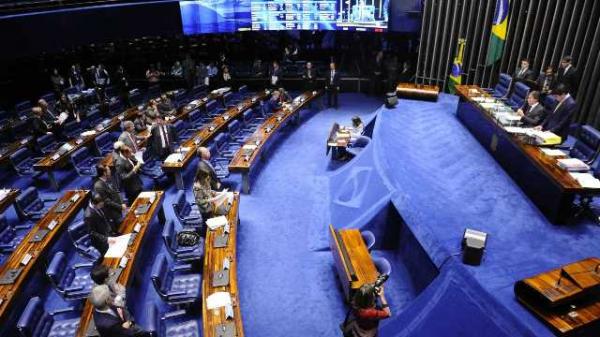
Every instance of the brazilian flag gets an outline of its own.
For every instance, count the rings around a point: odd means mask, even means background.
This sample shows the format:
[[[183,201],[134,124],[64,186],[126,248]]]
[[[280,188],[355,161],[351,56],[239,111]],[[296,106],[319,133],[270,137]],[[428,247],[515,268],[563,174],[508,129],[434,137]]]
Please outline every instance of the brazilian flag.
[[[496,0],[496,5],[492,28],[491,36],[488,48],[486,60],[486,65],[488,66],[492,65],[500,59],[502,55],[508,24],[509,0]]]
[[[452,65],[451,72],[449,76],[448,87],[448,92],[454,94],[456,90],[456,86],[462,84],[462,66],[464,54],[464,49],[466,40],[462,38],[458,40],[458,49],[457,54]]]

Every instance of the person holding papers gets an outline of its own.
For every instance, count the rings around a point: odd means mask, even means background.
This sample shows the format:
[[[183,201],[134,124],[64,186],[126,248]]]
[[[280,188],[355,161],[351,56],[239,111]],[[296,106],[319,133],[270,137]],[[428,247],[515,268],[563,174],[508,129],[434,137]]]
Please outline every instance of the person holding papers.
[[[94,193],[101,196],[104,201],[104,210],[106,217],[113,228],[118,228],[118,227],[122,220],[123,212],[126,208],[126,204],[122,201],[120,193],[112,184],[112,178],[110,166],[99,164],[97,166],[97,174],[98,178],[94,184],[93,189]]]
[[[201,174],[195,178],[193,187],[193,191],[196,203],[204,220],[220,215],[224,215],[228,213],[231,203],[233,195],[226,190],[222,191],[216,191],[211,188],[211,178],[209,174]]]
[[[109,237],[115,236],[115,231],[109,221],[104,209],[104,200],[102,196],[94,193],[88,206],[84,212],[84,223],[90,231],[91,245],[99,251],[102,257],[108,251],[109,245]]]
[[[125,145],[123,145],[117,150],[119,155],[115,164],[117,174],[120,180],[126,196],[131,204],[143,189],[143,184],[139,174],[139,172],[142,166],[142,163],[138,162],[134,155],[133,151]]]
[[[195,181],[199,181],[204,179],[208,176],[210,186],[212,190],[221,190],[222,184],[218,177],[214,168],[210,162],[211,155],[209,150],[205,147],[199,147],[197,153],[200,159],[196,173],[195,177]]]
[[[540,97],[540,93],[537,91],[531,91],[527,97],[527,102],[521,108],[517,110],[517,114],[521,116],[521,121],[525,127],[531,127],[540,125],[544,119],[545,115],[545,110],[543,106],[539,103]]]
[[[574,114],[575,113],[576,103],[569,93],[567,87],[563,84],[559,84],[551,93],[558,101],[558,103],[552,112],[551,111],[542,124],[536,127],[537,130],[550,131],[561,137],[561,142],[565,141],[568,135],[569,127]]]
[[[351,142],[352,142],[359,138],[362,134],[364,130],[364,125],[360,117],[355,115],[352,119],[352,126],[349,131],[350,131],[351,137]]]

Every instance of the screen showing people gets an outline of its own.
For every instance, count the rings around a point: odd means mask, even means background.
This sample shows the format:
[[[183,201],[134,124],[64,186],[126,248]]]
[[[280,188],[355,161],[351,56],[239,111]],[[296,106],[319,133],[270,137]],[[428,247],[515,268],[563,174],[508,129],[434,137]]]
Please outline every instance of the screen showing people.
[[[195,34],[252,30],[331,30],[386,31],[388,26],[390,0],[242,0],[196,0],[192,1],[180,1],[180,9],[184,34],[190,35]]]

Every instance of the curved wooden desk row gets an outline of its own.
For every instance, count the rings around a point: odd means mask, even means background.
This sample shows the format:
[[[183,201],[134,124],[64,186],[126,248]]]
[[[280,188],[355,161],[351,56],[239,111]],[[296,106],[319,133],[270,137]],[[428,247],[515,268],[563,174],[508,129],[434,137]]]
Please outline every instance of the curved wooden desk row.
[[[46,252],[50,250],[54,241],[62,234],[67,224],[72,220],[82,207],[84,207],[89,196],[89,191],[85,190],[78,190],[74,191],[67,191],[54,205],[47,213],[44,217],[36,223],[0,269],[0,317],[0,323],[9,316],[11,308],[20,291],[25,287],[27,278],[33,273],[34,269]]]
[[[175,174],[177,189],[183,189],[183,184],[182,173],[195,155],[198,147],[203,146],[216,135],[220,132],[232,121],[236,119],[243,114],[246,110],[254,107],[262,101],[270,96],[270,91],[266,90],[258,93],[251,97],[228,109],[222,114],[216,117],[208,124],[204,126],[187,140],[181,143],[180,147],[176,152],[182,153],[180,161],[174,162],[163,162],[162,167],[163,171]],[[184,147],[187,151],[181,151]]]
[[[423,100],[437,101],[439,94],[440,90],[439,86],[435,85],[430,85],[410,83],[400,83],[397,85],[396,92],[397,96],[403,98]]]
[[[7,189],[6,193],[2,199],[0,199],[0,214],[4,213],[7,208],[12,204],[15,202],[16,198],[20,193],[20,191],[21,190],[12,188],[13,189]],[[2,192],[1,194],[0,192],[0,198],[1,196]]]
[[[0,147],[0,165],[4,165],[9,163],[10,156],[22,148],[27,147],[33,147],[33,137],[29,136],[5,145]]]
[[[286,105],[279,111],[267,118],[245,142],[245,143],[236,153],[233,157],[229,165],[229,171],[241,173],[243,182],[243,192],[247,194],[250,190],[250,184],[249,177],[251,169],[265,145],[272,136],[274,134],[285,125],[287,121],[293,117],[299,117],[299,112],[308,105],[323,94],[322,90],[317,91],[308,91],[296,97],[291,103]]]
[[[239,195],[236,191],[232,205],[227,216],[229,228],[229,232],[226,245],[220,248],[214,248],[215,240],[223,237],[225,228],[221,227],[213,231],[207,230],[205,245],[205,251],[203,271],[202,295],[203,337],[211,337],[222,336],[217,331],[223,332],[223,330],[235,329],[233,336],[243,337],[244,335],[239,298],[239,291],[237,281],[237,263],[236,246],[238,223]],[[231,295],[233,310],[233,318],[228,318],[224,307],[209,310],[207,307],[207,298],[217,292],[227,292]],[[219,272],[223,270],[225,259],[229,261],[229,284],[225,286],[212,287],[213,283]]]
[[[149,226],[155,215],[161,211],[164,195],[164,191],[154,191],[150,192],[142,192],[136,199],[129,210],[120,226],[119,231],[122,235],[132,233],[135,237],[122,258],[103,258],[103,264],[115,271],[120,270],[116,280],[119,283],[126,286],[129,285],[133,278],[136,263],[140,254],[142,244],[145,239]],[[76,335],[78,337],[83,337],[89,334],[94,335],[95,328],[92,323],[92,305],[86,301]],[[136,212],[140,207],[147,208],[146,212],[142,214],[136,215]]]

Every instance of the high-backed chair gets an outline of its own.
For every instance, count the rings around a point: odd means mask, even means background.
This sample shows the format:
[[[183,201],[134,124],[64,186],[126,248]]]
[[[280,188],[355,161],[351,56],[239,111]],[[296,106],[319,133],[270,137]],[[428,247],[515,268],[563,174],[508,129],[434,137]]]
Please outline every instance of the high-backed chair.
[[[600,150],[600,131],[596,130],[596,129],[589,125],[585,125],[580,128],[579,133],[577,139],[569,151],[569,155],[574,158],[577,158],[589,164],[593,163],[597,157]]]
[[[112,152],[114,147],[113,145],[115,141],[115,139],[112,135],[111,133],[107,132],[101,134],[97,137],[94,139],[97,149],[101,156],[104,156]]]
[[[215,117],[219,114],[219,105],[217,101],[215,100],[210,100],[205,104],[205,108],[206,114],[210,117],[214,118]]]
[[[145,162],[140,171],[141,174],[148,177],[152,179],[155,186],[160,184],[161,180],[167,178],[166,173],[162,169],[161,164],[162,166],[162,161],[156,158],[148,158]]]
[[[201,292],[202,274],[189,273],[192,267],[191,264],[179,265],[174,266],[170,265],[165,255],[161,254],[156,259],[152,268],[151,277],[154,287],[160,298],[169,305],[175,305],[198,302],[201,296]]]
[[[202,216],[197,206],[193,203],[188,202],[186,198],[184,190],[179,190],[176,196],[175,201],[173,205],[173,210],[177,218],[183,226],[198,228],[202,226],[203,222]]]
[[[33,166],[37,162],[43,158],[41,157],[35,157],[33,153],[29,149],[25,147],[18,150],[11,155],[10,158],[11,165],[19,176],[35,176],[40,174],[40,172],[35,171]]]
[[[172,102],[176,110],[180,109],[182,107],[186,104],[188,96],[188,94],[185,90],[181,89],[182,90],[179,90],[173,95]]]
[[[90,277],[90,273],[93,266],[92,262],[85,264],[77,264],[70,267],[64,253],[59,251],[54,256],[50,262],[46,270],[46,275],[49,279],[54,289],[66,300],[74,300],[86,298],[89,294],[94,285],[94,283]]]
[[[386,258],[382,257],[375,257],[374,259],[373,257],[373,262],[376,268],[380,274],[390,275],[392,271],[392,268],[390,263]]]
[[[506,102],[513,110],[516,110],[523,106],[524,104],[530,89],[528,86],[521,82],[515,83],[514,89],[512,93]]]
[[[71,156],[71,162],[79,176],[86,176],[95,177],[97,174],[96,170],[96,166],[97,162],[103,158],[100,157],[93,157],[90,151],[87,147],[82,147],[75,151]]]
[[[549,113],[553,112],[556,107],[558,103],[557,99],[555,98],[551,95],[547,95],[543,98],[542,103],[542,104],[546,110],[547,113]]]
[[[372,231],[367,230],[363,230],[365,231],[361,231],[361,236],[367,247],[368,251],[371,251],[376,242],[376,240],[375,236]]]
[[[508,74],[505,73],[501,73],[497,84],[493,89],[491,93],[493,97],[499,98],[504,97],[507,95],[511,86],[512,81],[512,77]]]
[[[359,136],[347,149],[348,153],[353,156],[357,156],[370,142],[370,138],[366,136]]]
[[[201,112],[197,109],[196,109],[192,111],[191,111],[188,116],[188,121],[190,125],[191,128],[197,128],[201,127],[204,123]]]
[[[179,310],[166,313],[161,315],[157,307],[154,303],[149,303],[147,306],[150,310],[148,317],[149,324],[147,329],[153,337],[202,337],[201,329],[197,319],[190,318],[187,314],[185,310]]]
[[[76,121],[71,121],[64,124],[62,129],[63,135],[64,135],[68,138],[78,138],[83,131],[83,130],[80,123]]]
[[[37,144],[41,152],[45,155],[51,154],[52,153],[56,151],[60,144],[57,141],[54,135],[52,134],[47,134],[37,138]]]
[[[83,221],[77,221],[68,226],[68,231],[69,235],[77,252],[84,257],[94,261],[100,258],[100,254],[91,244],[91,239],[89,230]]]
[[[23,239],[26,233],[20,233],[14,228],[9,225],[4,215],[0,215],[0,252],[5,253],[9,253],[13,252]]]
[[[235,105],[238,101],[239,103],[239,99],[236,99],[232,92],[228,92],[224,94],[222,98],[223,100],[223,104],[225,107],[229,107]]]
[[[46,197],[40,197],[37,189],[31,186],[16,197],[15,203],[15,207],[17,214],[21,220],[37,221],[45,215],[51,206],[49,202],[56,201],[56,198]]]
[[[215,147],[215,149],[219,155],[215,156],[215,161],[221,161],[217,158],[219,157],[223,157],[227,159],[228,160],[232,158],[234,154],[234,151],[229,150],[227,141],[228,137],[225,133],[219,133],[214,139],[212,143]],[[211,155],[211,162],[213,161]]]
[[[17,329],[21,337],[48,337],[71,336],[75,336],[81,317],[80,311],[75,307],[68,307],[51,311],[46,311],[42,300],[37,296],[30,299],[19,319],[17,325]]]
[[[187,125],[187,123],[182,120],[179,120],[173,124],[174,129],[176,134],[177,134],[178,139],[184,140],[190,138],[191,136],[196,130],[191,128]]]
[[[178,262],[184,262],[201,260],[204,253],[204,241],[202,238],[197,245],[189,247],[183,247],[178,245],[177,238],[178,232],[175,228],[175,224],[173,219],[168,220],[163,229],[162,236],[164,244],[167,250],[172,257]]]
[[[17,103],[15,106],[15,110],[18,116],[24,116],[29,115],[33,106],[31,102],[32,101],[22,101],[24,102]]]
[[[87,112],[85,120],[86,126],[89,128],[93,128],[101,122],[103,118],[99,110],[100,109],[94,108]]]
[[[116,98],[117,99],[112,99],[109,103],[108,109],[109,113],[110,116],[114,116],[118,114],[122,111],[124,106],[120,99]]]
[[[197,99],[201,97],[206,96],[206,86],[204,85],[197,85],[192,88],[189,98],[192,99]]]
[[[47,93],[43,95],[40,98],[45,100],[49,105],[53,105],[57,101],[56,96],[54,93]]]
[[[225,159],[219,159],[219,153],[214,143],[210,143],[207,147],[211,154],[211,158],[210,161],[214,168],[218,178],[222,180],[223,179],[229,177],[228,164],[229,160]]]
[[[245,132],[242,128],[242,126],[239,120],[234,120],[228,124],[228,130],[229,140],[230,142],[239,145],[235,148],[239,148],[241,144],[243,144],[245,140],[250,133],[249,132]]]

